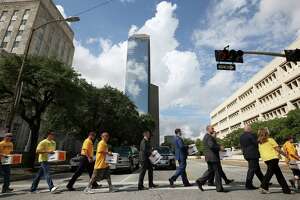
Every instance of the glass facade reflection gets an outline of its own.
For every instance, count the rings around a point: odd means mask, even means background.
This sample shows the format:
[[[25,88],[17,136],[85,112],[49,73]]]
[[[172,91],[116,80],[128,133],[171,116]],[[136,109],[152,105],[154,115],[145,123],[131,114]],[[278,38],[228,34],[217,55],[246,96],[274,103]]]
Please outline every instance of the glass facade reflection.
[[[135,34],[128,39],[128,44],[127,61],[126,72],[125,93],[135,104],[137,107],[139,112],[144,113],[148,113],[149,111],[150,73],[150,39],[148,35],[142,34]]]

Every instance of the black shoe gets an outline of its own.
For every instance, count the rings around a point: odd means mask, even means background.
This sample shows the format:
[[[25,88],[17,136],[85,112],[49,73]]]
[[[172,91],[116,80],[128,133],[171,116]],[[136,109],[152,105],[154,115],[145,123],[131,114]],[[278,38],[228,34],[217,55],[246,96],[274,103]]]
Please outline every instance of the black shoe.
[[[172,186],[174,186],[174,181],[171,179],[169,179],[170,186],[174,187]]]
[[[225,181],[225,184],[228,185],[234,182],[234,179],[229,179]]]
[[[97,189],[102,187],[101,183],[100,185],[96,184],[94,185],[92,185],[92,189]]]
[[[215,186],[215,184],[213,183],[209,183],[206,185],[211,186]]]
[[[143,186],[138,186],[138,190],[145,190],[147,189]]]
[[[11,192],[15,189],[11,188],[8,188],[7,191],[9,192]]]
[[[150,186],[149,184],[149,188],[155,188],[159,186],[155,184],[151,184]]]
[[[75,188],[67,186],[66,187],[68,191],[75,191]]]
[[[230,191],[226,190],[222,189],[222,190],[216,192],[224,193],[228,193]]]
[[[190,187],[194,185],[189,183],[188,184],[184,184],[184,187]]]
[[[252,185],[253,186],[246,186],[245,188],[248,190],[255,190],[259,189],[259,188]]]
[[[204,191],[203,186],[203,184],[198,180],[197,179],[196,183],[198,187],[201,191]]]

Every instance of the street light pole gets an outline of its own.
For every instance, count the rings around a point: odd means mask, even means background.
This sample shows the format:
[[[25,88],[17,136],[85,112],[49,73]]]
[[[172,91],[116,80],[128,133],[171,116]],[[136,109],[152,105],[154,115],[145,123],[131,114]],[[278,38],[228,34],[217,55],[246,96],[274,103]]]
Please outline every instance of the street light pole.
[[[21,80],[24,69],[25,63],[27,59],[29,53],[30,45],[31,44],[34,32],[39,29],[48,25],[48,24],[57,23],[64,21],[69,22],[76,22],[80,21],[80,18],[78,17],[67,17],[69,18],[53,20],[45,23],[36,27],[32,27],[29,34],[29,39],[28,39],[25,47],[25,51],[23,57],[22,62],[19,73],[18,74],[17,80],[14,93],[13,100],[11,107],[10,112],[8,123],[8,131],[11,132],[13,127],[13,123],[18,106],[20,101],[22,90],[23,84]]]

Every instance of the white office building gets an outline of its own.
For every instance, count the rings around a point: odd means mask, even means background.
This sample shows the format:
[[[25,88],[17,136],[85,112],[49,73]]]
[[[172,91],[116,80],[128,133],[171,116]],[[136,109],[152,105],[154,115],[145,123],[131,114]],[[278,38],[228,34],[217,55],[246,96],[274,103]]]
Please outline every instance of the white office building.
[[[279,117],[285,117],[289,111],[300,107],[300,63],[286,62],[285,58],[278,57],[273,60],[256,74],[231,96],[225,100],[222,104],[217,107],[210,113],[211,123],[219,134],[220,139],[224,137],[229,133],[239,128],[243,128],[244,126],[260,120],[260,121],[273,119]],[[300,38],[299,38],[286,49],[293,49],[300,48]]]

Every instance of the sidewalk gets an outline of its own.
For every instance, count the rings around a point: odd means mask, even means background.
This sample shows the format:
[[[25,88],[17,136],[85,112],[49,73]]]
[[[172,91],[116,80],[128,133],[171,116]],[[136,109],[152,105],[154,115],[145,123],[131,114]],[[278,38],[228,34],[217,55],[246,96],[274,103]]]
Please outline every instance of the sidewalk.
[[[11,168],[11,181],[17,181],[29,179],[32,179],[36,172],[30,172],[32,171],[28,168]],[[70,170],[69,165],[51,165],[50,170],[52,175],[53,174],[57,174],[66,172],[70,172]],[[1,175],[0,179],[0,183],[3,183],[3,179]],[[37,166],[36,168],[38,168]]]

